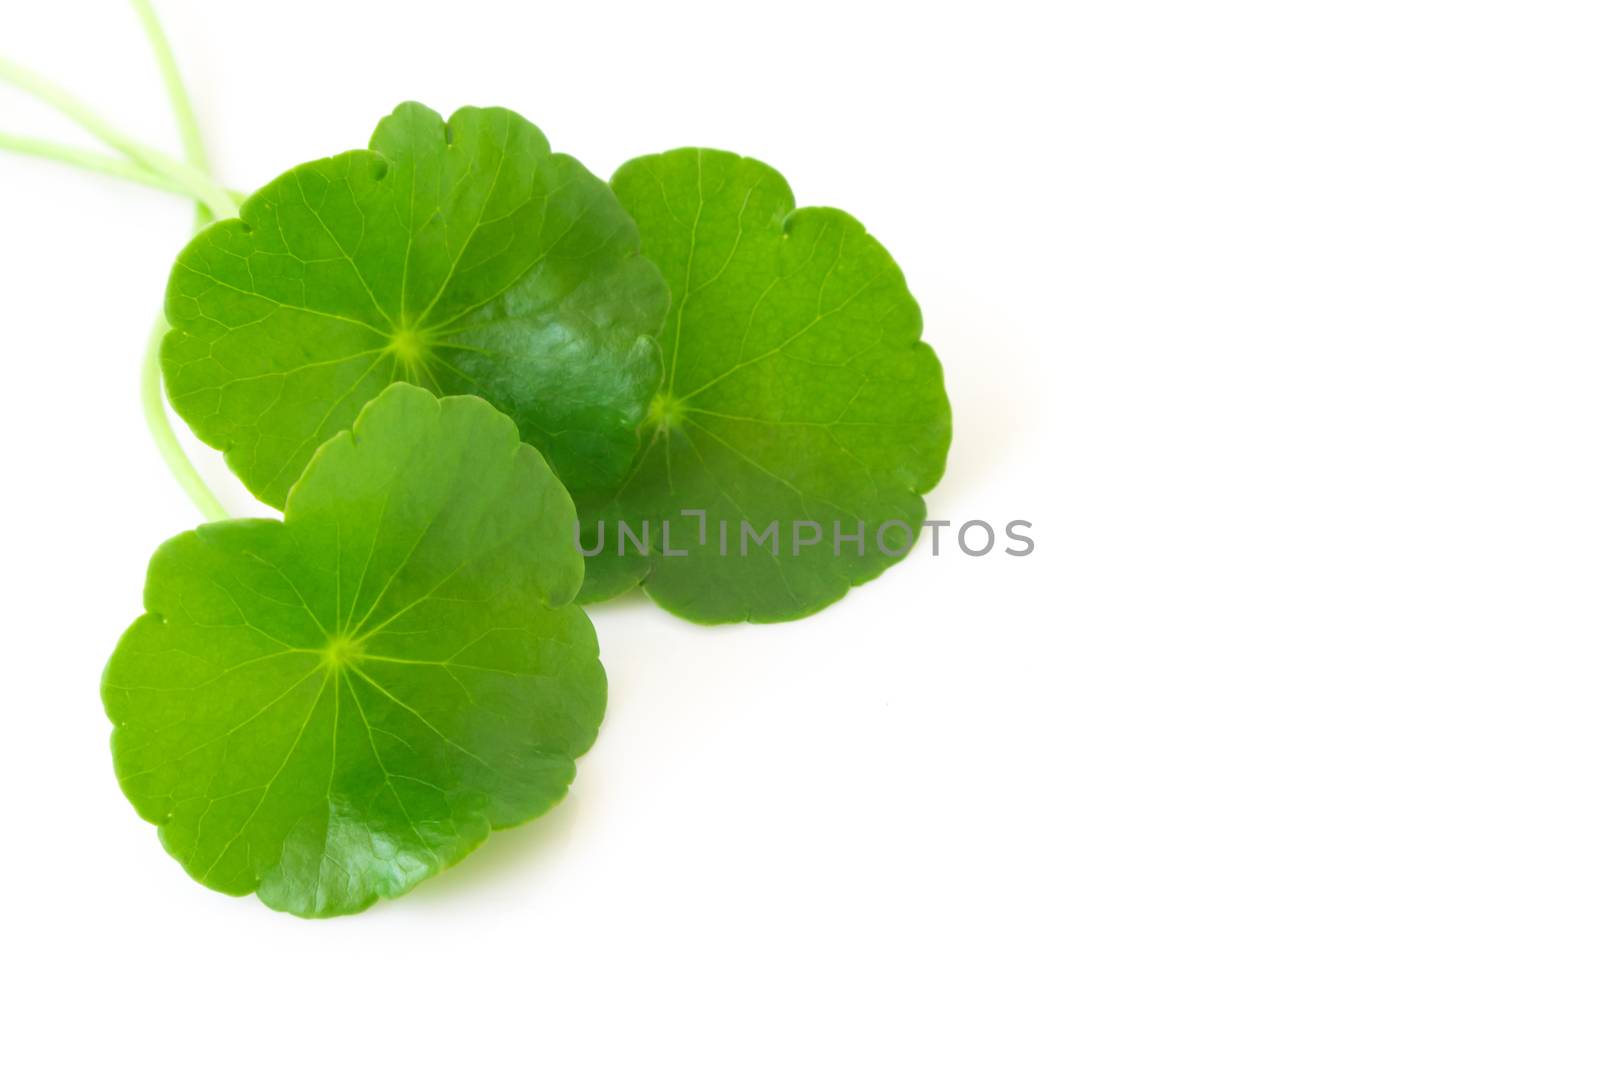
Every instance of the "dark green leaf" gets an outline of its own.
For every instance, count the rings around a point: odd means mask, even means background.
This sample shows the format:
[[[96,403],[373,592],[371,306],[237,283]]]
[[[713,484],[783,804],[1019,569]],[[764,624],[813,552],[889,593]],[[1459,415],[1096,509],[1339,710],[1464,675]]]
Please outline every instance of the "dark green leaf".
[[[639,224],[644,250],[672,285],[673,306],[660,336],[666,373],[645,425],[645,445],[619,491],[577,494],[591,549],[604,533],[603,550],[590,560],[582,600],[601,600],[643,580],[647,592],[666,609],[700,622],[785,620],[810,614],[874,577],[905,553],[926,514],[921,495],[938,483],[950,442],[950,410],[937,357],[920,339],[922,316],[893,260],[853,217],[832,208],[796,208],[783,176],[764,164],[724,152],[684,149],[629,161],[613,177],[612,187]],[[649,523],[650,553],[617,555],[620,521],[636,532]],[[778,522],[778,552],[743,540],[744,523],[757,536]],[[670,547],[687,555],[666,556],[662,522],[670,523]],[[795,524],[815,522],[823,540],[801,548],[816,532]],[[705,510],[703,544],[701,518],[682,516],[682,509]]]
[[[260,499],[278,508],[318,444],[350,425],[361,407],[392,381],[408,381],[440,394],[478,394],[514,418],[523,439],[539,448],[568,486],[576,490],[614,486],[636,452],[638,424],[659,377],[659,357],[652,339],[666,311],[666,289],[655,268],[638,256],[638,231],[609,189],[571,157],[552,153],[539,129],[507,110],[463,108],[446,124],[437,114],[415,103],[403,105],[378,125],[369,149],[306,163],[272,181],[243,204],[242,217],[206,228],[180,255],[169,284],[166,313],[172,326],[162,357],[171,402],[201,440],[225,451],[230,466]]]

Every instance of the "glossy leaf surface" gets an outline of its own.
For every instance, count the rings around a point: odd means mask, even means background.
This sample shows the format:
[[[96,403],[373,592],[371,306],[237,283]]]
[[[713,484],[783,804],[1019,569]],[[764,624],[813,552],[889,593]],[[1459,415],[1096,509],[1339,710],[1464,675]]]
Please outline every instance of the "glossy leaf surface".
[[[290,494],[284,521],[239,520],[206,525],[163,544],[152,559],[145,592],[146,612],[124,635],[105,671],[102,696],[115,728],[112,747],[121,786],[141,816],[159,827],[162,843],[196,880],[227,894],[257,893],[268,906],[306,916],[345,914],[401,893],[465,856],[493,830],[533,819],[562,798],[602,719],[606,686],[592,626],[572,600],[584,570],[572,542],[573,504],[538,452],[521,442],[512,422],[478,398],[437,399],[423,390],[399,383],[368,405],[353,426],[322,447]]]
[[[636,453],[638,424],[659,379],[659,358],[653,339],[666,311],[667,290],[656,269],[638,255],[638,231],[609,188],[568,155],[552,154],[541,131],[509,110],[463,108],[447,122],[421,104],[407,103],[379,124],[368,149],[310,162],[286,172],[245,201],[240,217],[207,227],[179,256],[169,283],[165,313],[173,327],[161,354],[171,403],[202,441],[225,451],[229,465],[259,499],[278,508],[317,446],[351,424],[363,405],[393,381],[408,381],[440,394],[478,394],[514,418],[523,439],[539,448],[567,485],[576,490],[614,485]]]
[[[938,483],[950,442],[950,408],[936,354],[921,339],[921,313],[892,257],[853,217],[832,208],[799,208],[783,176],[762,163],[725,152],[683,149],[629,161],[612,178],[615,192],[639,224],[644,249],[672,286],[672,307],[660,337],[666,372],[645,424],[645,445],[619,490],[578,495],[591,557],[583,600],[605,599],[641,581],[650,596],[670,611],[700,622],[785,620],[813,613],[902,558],[926,515],[922,495]],[[618,524],[634,534],[649,526],[649,553],[636,553]],[[751,542],[777,523],[777,549]]]

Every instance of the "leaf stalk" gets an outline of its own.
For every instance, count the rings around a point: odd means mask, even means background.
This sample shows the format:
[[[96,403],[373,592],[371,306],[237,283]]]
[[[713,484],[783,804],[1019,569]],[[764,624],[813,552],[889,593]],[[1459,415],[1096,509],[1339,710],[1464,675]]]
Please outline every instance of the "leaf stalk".
[[[211,173],[195,113],[168,41],[149,0],[130,0],[152,49],[176,119],[186,159],[182,162],[126,136],[76,97],[34,71],[0,57],[0,82],[7,82],[54,108],[121,155],[123,159],[51,141],[0,133],[0,148],[51,160],[185,196],[196,201],[196,231],[214,219],[236,217],[239,198],[218,184]],[[141,402],[147,426],[157,450],[178,483],[209,522],[232,517],[182,449],[165,407],[160,351],[169,327],[163,315],[158,317],[146,347],[141,374]]]

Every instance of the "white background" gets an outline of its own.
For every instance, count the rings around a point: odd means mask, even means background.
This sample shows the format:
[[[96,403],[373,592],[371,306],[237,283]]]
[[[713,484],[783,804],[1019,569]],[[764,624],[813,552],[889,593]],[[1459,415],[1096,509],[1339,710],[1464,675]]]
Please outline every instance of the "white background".
[[[838,205],[862,218],[902,263],[945,365],[957,426],[948,474],[929,502],[942,519],[1033,520],[1039,549],[1027,559],[916,555],[816,618],[778,627],[695,628],[634,599],[593,612],[613,686],[606,725],[567,804],[401,899],[354,918],[306,923],[193,884],[118,794],[96,689],[103,659],[136,613],[148,553],[198,519],[147,443],[136,398],[139,354],[189,215],[178,200],[31,159],[0,158],[0,302],[5,329],[3,642],[1,912],[11,1063],[149,1056],[170,1063],[390,1062],[604,1064],[1593,1064],[1600,1056],[1600,791],[1596,651],[1599,634],[1600,69],[1590,5],[1517,2],[967,4],[367,3],[163,3],[223,179],[249,189],[295,163],[357,146],[398,101],[512,106],[603,176],[630,156],[690,143],[736,149],[781,168],[804,203]],[[177,150],[157,77],[126,7],[80,0],[0,7],[0,51],[61,79],[141,137]],[[0,130],[76,138],[59,118],[0,90]]]

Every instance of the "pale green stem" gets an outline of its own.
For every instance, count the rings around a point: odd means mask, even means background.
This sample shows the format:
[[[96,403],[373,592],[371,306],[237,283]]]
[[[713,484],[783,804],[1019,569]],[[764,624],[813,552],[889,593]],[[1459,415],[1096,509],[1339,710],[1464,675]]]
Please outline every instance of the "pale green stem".
[[[206,222],[212,218],[205,205],[207,191],[191,188],[178,178],[153,172],[135,162],[58,142],[0,132],[0,150],[47,159],[96,173],[125,180],[194,201],[198,211],[206,211]],[[237,207],[247,195],[233,190],[224,190],[234,205],[227,217],[237,215]]]
[[[153,172],[169,177],[184,185],[218,217],[228,217],[236,213],[232,198],[204,171],[140,144],[123,134],[71,94],[34,72],[0,57],[0,81],[8,82],[55,108],[106,144]]]
[[[154,52],[177,120],[188,163],[181,162],[128,138],[71,94],[32,71],[0,57],[0,81],[8,82],[42,100],[127,157],[127,162],[70,146],[0,133],[0,146],[185,195],[197,201],[196,229],[211,219],[236,217],[239,198],[216,183],[209,171],[197,122],[168,43],[148,0],[131,0]],[[146,347],[141,376],[141,399],[147,426],[157,448],[173,476],[208,521],[222,521],[232,517],[184,453],[166,411],[159,350],[170,327],[163,316],[158,317]]]
[[[149,0],[130,0],[154,52],[167,94],[172,105],[187,162],[204,173],[209,171],[204,143],[191,101],[180,74],[170,44]]]
[[[147,424],[159,450],[179,482],[207,518],[213,522],[231,517],[198,473],[175,437],[164,403],[160,347],[169,327],[163,316],[158,318],[145,358],[142,391]],[[149,0],[131,0],[154,53],[177,124],[187,163],[211,182],[211,177],[203,140],[193,107],[166,36]],[[195,228],[200,229],[213,219],[231,217],[238,213],[229,194],[226,204],[220,206],[197,197]]]
[[[130,0],[153,51],[176,122],[186,162],[210,177],[210,170],[203,139],[190,97],[185,86],[169,41],[149,0]],[[217,217],[202,201],[195,206],[195,225],[197,230]]]
[[[159,356],[162,342],[169,329],[164,317],[158,317],[147,347],[142,373],[141,392],[146,423],[155,444],[174,477],[209,522],[225,520],[232,517],[194,467],[182,448],[168,419],[164,403],[161,367]]]
[[[194,199],[194,192],[168,176],[155,173],[135,162],[56,142],[0,132],[0,149],[53,160],[83,169],[119,178]]]

